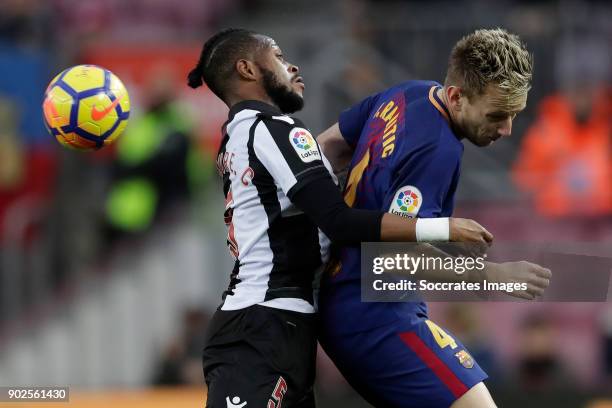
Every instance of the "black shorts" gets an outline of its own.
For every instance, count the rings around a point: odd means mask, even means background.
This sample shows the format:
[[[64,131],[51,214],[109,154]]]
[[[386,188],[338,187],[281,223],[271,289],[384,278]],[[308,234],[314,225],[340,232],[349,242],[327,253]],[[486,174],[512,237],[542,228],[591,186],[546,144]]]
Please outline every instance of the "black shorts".
[[[208,389],[207,408],[270,408],[315,407],[313,385],[315,376],[316,344],[316,314],[307,314],[255,305],[247,308],[233,311],[217,310],[211,321],[203,354],[204,375]]]

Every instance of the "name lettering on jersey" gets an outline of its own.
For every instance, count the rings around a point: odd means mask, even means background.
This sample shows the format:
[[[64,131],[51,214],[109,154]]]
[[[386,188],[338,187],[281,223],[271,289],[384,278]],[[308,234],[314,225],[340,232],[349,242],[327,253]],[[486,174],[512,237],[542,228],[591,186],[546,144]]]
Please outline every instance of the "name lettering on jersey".
[[[230,252],[235,259],[238,259],[239,253],[238,246],[235,237],[235,233],[233,221],[233,213],[234,205],[233,194],[231,188],[230,188],[227,194],[225,202],[224,220],[226,225],[228,228],[227,242],[228,248]]]
[[[298,127],[292,129],[289,135],[289,139],[294,149],[302,161],[306,163],[321,159],[318,147],[315,140],[308,130]]]
[[[254,171],[251,167],[247,167],[242,174],[241,179],[241,181],[244,186],[248,186],[251,182],[254,177]]]
[[[217,172],[221,176],[226,172],[236,175],[236,171],[233,168],[233,158],[235,157],[235,153],[226,151],[222,154],[218,155],[216,163]]]
[[[406,185],[397,190],[388,212],[408,218],[414,218],[418,213],[423,201],[423,197],[419,189],[414,186]]]
[[[233,198],[233,194],[230,187],[225,199],[225,203],[224,220],[226,225],[228,225],[232,222],[233,210],[234,202]]]
[[[385,123],[382,140],[382,144],[383,150],[381,156],[383,159],[389,156],[394,152],[397,127],[397,123],[400,113],[399,107],[393,99],[386,104],[381,105],[373,117],[382,119]]]

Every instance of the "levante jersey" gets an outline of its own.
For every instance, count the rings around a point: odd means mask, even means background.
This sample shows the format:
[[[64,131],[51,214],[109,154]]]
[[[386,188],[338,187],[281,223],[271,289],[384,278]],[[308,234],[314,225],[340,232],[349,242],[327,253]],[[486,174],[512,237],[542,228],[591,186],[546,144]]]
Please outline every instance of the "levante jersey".
[[[331,165],[320,153],[318,145],[310,133],[299,120],[282,114],[278,108],[259,101],[243,101],[234,105],[230,110],[217,160],[217,170],[222,177],[226,206],[224,217],[228,229],[227,244],[236,261],[220,310],[234,310],[246,308],[256,304],[305,313],[314,313],[312,284],[316,270],[327,260],[329,241],[308,216],[293,204],[291,199],[298,190],[322,177],[330,177]]]
[[[446,217],[452,215],[455,193],[459,178],[463,145],[451,129],[448,110],[435,92],[442,86],[432,81],[408,81],[365,99],[342,113],[339,118],[339,126],[343,137],[354,150],[344,193],[345,201],[349,206],[362,209],[381,210],[405,217]],[[339,264],[329,270],[324,282],[327,299],[321,301],[334,308],[334,312],[343,314],[349,310],[355,311],[356,303],[360,303],[360,247],[346,247],[335,253]],[[426,313],[425,305],[420,303],[420,308]]]

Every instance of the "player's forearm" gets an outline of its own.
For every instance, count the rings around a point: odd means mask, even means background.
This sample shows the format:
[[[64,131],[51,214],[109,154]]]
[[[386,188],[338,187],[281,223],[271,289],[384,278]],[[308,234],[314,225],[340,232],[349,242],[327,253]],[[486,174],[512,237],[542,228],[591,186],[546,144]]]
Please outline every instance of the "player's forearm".
[[[311,218],[314,223],[334,242],[343,245],[353,245],[362,242],[373,242],[380,241],[380,226],[383,213],[378,211],[372,211],[349,208],[344,201],[338,188],[333,182],[329,175],[310,182],[294,193],[290,193],[290,198],[293,203]]]
[[[429,241],[449,241],[449,222],[448,218],[430,219],[410,219],[379,211],[356,209],[348,207],[343,200],[341,195],[331,178],[321,178],[309,183],[290,196],[291,200],[310,217],[321,230],[335,243],[346,245],[354,245],[363,242],[376,242],[380,241],[395,242],[416,242],[419,237]]]
[[[334,225],[332,235],[328,234],[332,241],[348,244],[357,244],[361,242],[417,242],[421,241],[444,242],[449,240],[449,218],[423,219],[411,219],[392,214],[369,210],[354,209],[347,206],[343,203],[336,205],[336,212],[328,212],[328,221],[320,224],[321,229],[326,233],[326,226]]]
[[[385,213],[382,218],[380,228],[380,237],[381,241],[392,242],[416,242],[416,225],[417,219],[412,219],[404,218],[400,216],[388,213]]]
[[[427,218],[411,219],[392,214],[379,211],[349,208],[345,203],[337,187],[327,174],[322,174],[320,178],[313,179],[296,191],[289,191],[288,196],[295,205],[307,214],[322,231],[333,241],[339,244],[352,245],[362,242],[376,242],[380,241],[395,242],[433,242],[437,241],[486,242],[485,235],[489,240],[493,238],[483,227],[471,220],[443,218]]]

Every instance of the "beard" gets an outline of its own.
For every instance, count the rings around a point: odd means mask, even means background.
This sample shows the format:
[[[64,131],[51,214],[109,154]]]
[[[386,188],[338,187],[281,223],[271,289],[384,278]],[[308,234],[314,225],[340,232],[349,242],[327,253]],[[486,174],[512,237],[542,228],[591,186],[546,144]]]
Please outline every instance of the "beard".
[[[484,131],[480,129],[479,125],[470,122],[464,121],[463,123],[457,124],[453,126],[453,130],[457,136],[461,139],[466,139],[474,145],[478,147],[482,147],[489,146],[492,140],[487,135]]]
[[[273,72],[262,67],[260,67],[263,73],[263,85],[264,89],[275,105],[284,113],[293,113],[302,109],[304,105],[304,98],[294,91],[289,87],[280,83],[280,82]]]
[[[478,128],[473,128],[475,129],[466,132],[466,138],[473,144],[478,147],[483,147],[491,145],[492,139],[487,137],[485,133],[481,132]]]

